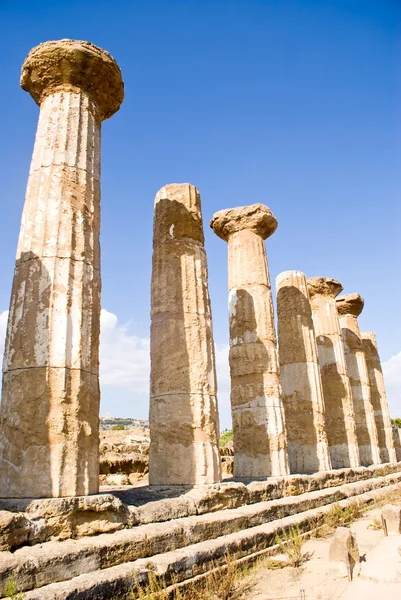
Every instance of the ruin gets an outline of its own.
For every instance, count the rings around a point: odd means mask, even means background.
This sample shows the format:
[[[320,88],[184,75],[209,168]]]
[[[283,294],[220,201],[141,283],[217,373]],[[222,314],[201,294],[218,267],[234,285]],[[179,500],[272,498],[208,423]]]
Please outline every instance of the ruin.
[[[326,431],[325,410],[322,385],[317,353],[317,347],[311,309],[305,274],[299,271],[285,271],[276,278],[280,375],[288,443],[290,473],[310,473],[332,469]]]
[[[230,334],[229,358],[231,381],[231,404],[234,440],[234,477],[248,478],[272,475],[284,475],[289,473],[284,412],[281,397],[281,390],[273,311],[273,302],[264,240],[273,234],[277,227],[277,221],[268,207],[260,204],[224,210],[215,213],[211,221],[211,226],[216,235],[228,243],[229,314]]]
[[[327,434],[332,466],[333,468],[352,467],[359,466],[360,462],[352,397],[352,392],[348,376],[343,342],[335,298],[343,289],[341,283],[332,278],[314,277],[307,280],[318,350],[319,365],[320,365],[326,415]]]
[[[155,200],[151,301],[151,363],[149,480],[151,484],[198,484],[215,483],[221,480],[221,465],[218,447],[219,425],[216,392],[215,361],[208,279],[199,189],[189,184],[171,184],[163,187],[157,194]]]
[[[365,356],[362,344],[361,335],[358,323],[358,317],[363,310],[364,300],[359,294],[348,294],[338,297],[336,301],[343,341],[348,374],[351,386],[355,417],[356,428],[361,466],[367,466],[381,463],[379,446],[374,413],[371,398],[369,378]]]
[[[308,279],[300,271],[286,271],[277,278],[278,331],[279,347],[277,351],[271,288],[264,241],[278,228],[272,211],[261,203],[217,212],[211,222],[214,233],[228,243],[231,397],[235,440],[220,448],[212,320],[199,189],[187,183],[163,186],[155,198],[151,300],[151,361],[150,426],[130,433],[121,424],[99,440],[99,399],[98,356],[100,317],[100,124],[120,108],[124,91],[120,68],[108,53],[87,42],[64,40],[42,44],[30,52],[23,66],[21,84],[41,107],[18,247],[6,343],[0,425],[0,597],[46,600],[85,598],[118,600],[159,595],[186,597],[185,591],[226,576],[230,560],[235,569],[283,551],[283,540],[295,541],[346,520],[370,504],[384,502],[401,491],[401,429],[392,428],[375,336],[371,332],[360,334],[357,319],[363,301],[357,294],[335,299],[343,286],[329,277]],[[340,527],[327,553],[334,566],[350,577],[359,570],[359,553],[353,533]],[[400,509],[384,506],[382,519],[387,533],[400,533]],[[364,462],[390,462],[359,467],[359,448]],[[222,475],[221,454],[227,468]]]
[[[21,85],[41,107],[29,177],[18,245],[5,349],[1,411],[0,459],[0,497],[54,497],[92,494],[98,491],[99,480],[98,433],[99,404],[98,357],[100,318],[100,264],[99,241],[100,215],[100,124],[119,109],[124,92],[120,69],[114,59],[105,51],[87,42],[63,40],[43,43],[30,51],[22,68]]]
[[[383,375],[376,337],[373,332],[362,332],[361,336],[363,348],[367,365],[370,387],[371,398],[376,424],[381,461],[385,463],[389,462],[393,464],[401,459],[397,457],[394,443],[392,427],[386,393]]]

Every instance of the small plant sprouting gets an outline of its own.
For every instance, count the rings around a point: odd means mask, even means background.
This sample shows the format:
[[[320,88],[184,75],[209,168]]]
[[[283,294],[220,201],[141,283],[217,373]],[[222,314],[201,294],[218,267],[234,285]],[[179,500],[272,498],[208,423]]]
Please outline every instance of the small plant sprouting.
[[[368,526],[369,529],[378,530],[384,529],[383,528],[383,524],[382,520],[378,518],[374,518],[373,520]]]
[[[294,567],[299,567],[306,561],[306,556],[302,552],[302,548],[304,541],[298,527],[290,528],[288,532],[285,530],[282,531],[282,538],[277,533],[276,538],[276,542],[280,547],[282,551],[288,558],[290,565]]]
[[[15,578],[12,576],[6,583],[3,589],[2,593],[3,597],[8,597],[12,599],[13,600],[24,600],[25,598],[25,594],[21,592],[18,592],[17,584]]]

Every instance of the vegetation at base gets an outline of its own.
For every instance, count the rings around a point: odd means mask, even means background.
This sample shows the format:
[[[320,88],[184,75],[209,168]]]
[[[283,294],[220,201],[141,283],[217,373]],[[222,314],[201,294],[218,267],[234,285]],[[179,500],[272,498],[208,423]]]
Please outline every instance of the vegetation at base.
[[[382,520],[378,518],[374,518],[370,524],[368,525],[368,529],[379,530],[383,529],[383,524]]]
[[[369,504],[363,505],[353,500],[348,506],[343,507],[337,503],[333,505],[328,513],[316,523],[316,529],[313,533],[313,537],[318,538],[323,538],[333,533],[337,527],[350,525],[363,514],[364,510],[368,510],[372,508]]]
[[[307,556],[302,551],[304,540],[300,532],[298,527],[293,527],[288,530],[290,531],[282,530],[281,537],[278,533],[275,539],[281,550],[287,557],[291,566],[294,567],[299,567],[307,560]]]
[[[220,447],[224,447],[228,442],[233,440],[233,431],[231,430],[225,430],[221,435],[219,441],[219,445]]]
[[[125,430],[125,426],[122,424],[116,424],[110,427],[112,428],[109,428],[113,431]]]
[[[136,574],[134,574],[135,587],[132,594],[132,600],[243,600],[251,590],[254,584],[251,582],[242,580],[244,574],[241,568],[229,554],[226,554],[226,564],[225,568],[216,568],[212,563],[212,569],[205,578],[201,579],[182,589],[178,587],[174,589],[168,589],[164,578],[157,578],[154,572],[150,570],[147,584],[144,586],[140,584]]]
[[[401,418],[394,418],[396,419],[391,419],[391,421],[392,425],[398,428],[401,428]]]
[[[17,584],[15,578],[11,577],[6,583],[3,589],[2,596],[11,598],[13,600],[24,600],[25,598],[25,594],[21,592],[18,592]]]

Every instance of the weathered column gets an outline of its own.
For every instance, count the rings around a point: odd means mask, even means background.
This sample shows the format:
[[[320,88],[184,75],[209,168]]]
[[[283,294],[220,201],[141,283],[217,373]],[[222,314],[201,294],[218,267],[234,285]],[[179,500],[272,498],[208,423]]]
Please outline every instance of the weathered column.
[[[371,397],[368,371],[357,318],[363,310],[364,300],[359,294],[347,294],[337,298],[336,302],[344,346],[347,370],[351,386],[355,417],[356,429],[361,465],[368,466],[381,463],[377,432]]]
[[[280,378],[274,322],[272,297],[264,241],[277,229],[277,220],[268,208],[260,204],[219,211],[212,217],[211,226],[217,236],[228,242],[230,344],[229,356],[231,379],[231,401],[234,441],[234,476],[243,478],[262,477],[272,475],[284,475],[289,473],[284,413],[281,397]]]
[[[375,334],[372,332],[362,332],[361,337],[366,360],[370,386],[371,400],[373,407],[375,417],[381,461],[385,463],[389,462],[394,464],[397,460],[394,444],[393,433],[385,387],[380,358]]]
[[[287,434],[289,463],[291,473],[310,473],[331,469],[331,464],[326,431],[324,400],[311,307],[305,274],[299,271],[287,271],[280,274],[276,279],[280,376]]]
[[[401,460],[401,429],[394,426],[393,428],[392,426],[392,431],[394,450],[396,458],[396,462]]]
[[[197,188],[188,184],[171,184],[162,188],[156,195],[155,204],[151,298],[151,370],[149,475],[151,484],[157,485],[172,484],[203,484],[219,482],[221,478],[221,466],[218,446],[219,424],[216,391],[215,361],[211,310],[208,289],[208,277],[202,220],[200,195]]]
[[[359,453],[356,432],[355,418],[352,399],[352,393],[346,366],[346,362],[335,298],[343,289],[341,284],[336,280],[329,278],[321,278],[315,277],[307,280],[317,344],[326,413],[326,427],[332,466],[334,468],[356,467],[360,465]]]
[[[98,431],[99,409],[98,356],[100,318],[100,264],[99,241],[100,213],[100,123],[118,110],[123,98],[123,85],[119,66],[108,53],[87,42],[61,40],[41,44],[29,53],[22,70],[21,85],[40,106],[40,114],[29,178],[18,246],[5,350],[1,415],[0,458],[0,497],[55,497],[90,494],[98,491]]]

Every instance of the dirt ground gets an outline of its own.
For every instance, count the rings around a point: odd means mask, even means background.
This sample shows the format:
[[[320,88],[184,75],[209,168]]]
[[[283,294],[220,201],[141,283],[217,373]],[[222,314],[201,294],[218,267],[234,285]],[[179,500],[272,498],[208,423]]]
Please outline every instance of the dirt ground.
[[[310,539],[303,544],[303,551],[309,557],[301,568],[286,567],[272,570],[261,565],[254,570],[248,578],[255,582],[246,600],[358,600],[401,600],[401,575],[397,583],[397,570],[401,570],[401,559],[397,551],[401,543],[401,536],[384,537],[383,530],[369,528],[375,518],[380,520],[380,509],[376,508],[366,513],[349,527],[356,535],[361,561],[361,574],[351,582],[337,573],[335,566],[328,561],[329,546],[333,536],[323,539]],[[284,560],[285,556],[281,555],[274,558]]]

